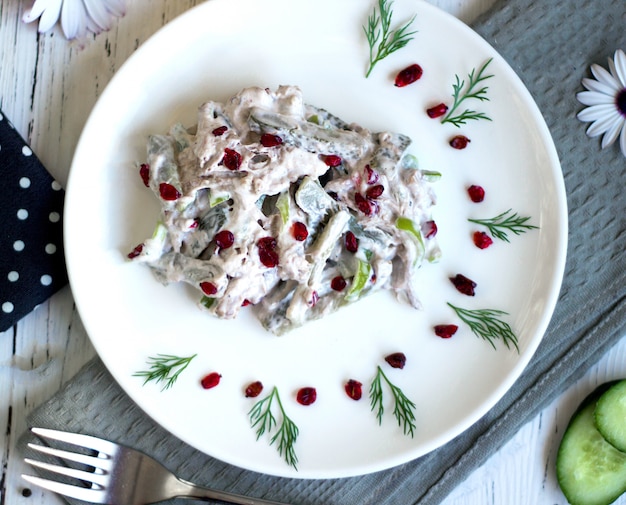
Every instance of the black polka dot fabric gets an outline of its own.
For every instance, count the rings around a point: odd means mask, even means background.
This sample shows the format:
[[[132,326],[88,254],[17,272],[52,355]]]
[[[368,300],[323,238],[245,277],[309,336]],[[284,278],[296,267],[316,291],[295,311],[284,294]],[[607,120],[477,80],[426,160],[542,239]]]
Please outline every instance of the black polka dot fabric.
[[[0,111],[0,178],[2,182],[0,197],[0,332],[6,330],[67,283],[62,240],[62,214],[64,191],[45,169],[29,147],[15,130],[10,122]]]

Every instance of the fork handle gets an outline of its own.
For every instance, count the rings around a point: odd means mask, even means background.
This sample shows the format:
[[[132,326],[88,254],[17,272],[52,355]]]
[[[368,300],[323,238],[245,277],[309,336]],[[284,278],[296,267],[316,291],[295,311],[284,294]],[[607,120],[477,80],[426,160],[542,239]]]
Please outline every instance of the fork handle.
[[[184,498],[206,500],[215,500],[230,504],[243,505],[289,505],[283,502],[279,502],[246,496],[236,494],[202,487],[182,479],[178,479],[186,488],[184,494],[179,495],[180,498]]]

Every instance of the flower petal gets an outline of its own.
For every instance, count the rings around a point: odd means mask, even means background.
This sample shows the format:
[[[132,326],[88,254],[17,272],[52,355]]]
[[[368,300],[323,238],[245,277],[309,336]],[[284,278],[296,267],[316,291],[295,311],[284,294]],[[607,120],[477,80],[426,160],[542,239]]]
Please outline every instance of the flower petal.
[[[613,61],[609,59],[609,64],[611,68],[611,72],[614,76],[621,84],[622,88],[626,88],[626,54],[623,50],[619,49],[615,52]]]
[[[63,0],[63,5],[61,13],[61,24],[66,38],[71,39],[84,37],[87,30],[87,13],[82,0]]]
[[[590,68],[592,73],[598,82],[610,87],[613,91],[613,92],[617,91],[621,88],[620,84],[614,76],[608,71],[604,68],[597,64],[592,64]]]
[[[613,104],[614,98],[598,92],[592,91],[585,91],[583,92],[579,92],[576,96],[579,102],[583,104],[588,106],[604,104]]]
[[[588,107],[584,109],[577,114],[577,118],[582,121],[586,122],[599,120],[603,120],[608,118],[619,117],[614,104],[601,104]]]
[[[31,9],[25,12],[22,18],[24,22],[28,23],[40,18],[38,29],[39,32],[45,32],[52,28],[57,22],[61,8],[62,0],[36,0]]]
[[[613,144],[618,137],[625,121],[621,117],[617,116],[609,126],[607,130],[602,139],[601,146],[603,149]]]
[[[126,13],[126,9],[125,0],[105,0],[106,7],[109,12],[113,15],[117,17],[123,17]]]
[[[616,119],[616,116],[610,116],[608,117],[604,117],[593,122],[586,131],[586,134],[590,137],[596,137],[608,131],[611,127]]]
[[[112,17],[106,8],[105,3],[101,0],[84,0],[84,4],[87,12],[91,19],[100,30],[109,30],[112,25]]]
[[[583,78],[582,81],[583,86],[588,90],[593,91],[599,92],[611,97],[614,97],[617,90],[606,85],[593,79],[587,78]]]
[[[625,121],[621,131],[620,138],[620,146],[622,154],[626,157],[626,123]]]

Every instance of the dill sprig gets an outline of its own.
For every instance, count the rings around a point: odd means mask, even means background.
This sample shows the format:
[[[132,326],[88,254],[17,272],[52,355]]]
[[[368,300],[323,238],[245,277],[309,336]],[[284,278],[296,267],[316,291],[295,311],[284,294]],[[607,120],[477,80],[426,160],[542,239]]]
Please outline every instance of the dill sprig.
[[[517,235],[524,233],[532,229],[537,229],[538,227],[527,223],[531,217],[523,217],[512,211],[512,208],[492,218],[486,219],[468,219],[470,222],[487,227],[490,233],[493,237],[504,241],[509,242],[507,230]]]
[[[286,414],[277,389],[275,386],[269,395],[255,403],[251,410],[248,413],[252,427],[256,428],[257,440],[266,433],[270,433],[278,426],[276,433],[270,438],[270,446],[278,441],[277,449],[280,455],[284,457],[285,461],[296,470],[298,459],[296,455],[294,446],[299,434],[299,429],[295,424]],[[281,424],[277,426],[277,420],[272,411],[272,406],[275,399],[281,418]]]
[[[401,389],[390,381],[384,373],[380,366],[378,366],[376,375],[370,387],[369,393],[371,410],[376,411],[376,415],[379,425],[382,424],[382,418],[384,413],[383,396],[383,380],[387,385],[392,393],[394,401],[394,407],[393,414],[396,418],[399,426],[403,426],[403,433],[412,437],[414,436],[414,431],[416,427],[414,411],[416,407],[415,403],[408,399]]]
[[[447,304],[451,307],[462,321],[467,324],[473,333],[477,336],[489,342],[495,350],[495,340],[500,339],[509,350],[512,346],[519,352],[517,337],[509,324],[498,317],[509,314],[501,310],[487,309],[466,309],[455,306],[448,302]]]
[[[483,75],[492,58],[490,58],[480,69],[476,75],[475,68],[468,75],[468,81],[467,88],[464,92],[465,80],[460,80],[459,76],[455,75],[456,82],[453,85],[453,92],[454,102],[447,114],[441,121],[443,123],[451,123],[458,127],[465,124],[469,120],[476,120],[483,119],[491,121],[491,118],[482,112],[466,109],[458,114],[457,110],[462,103],[468,99],[476,99],[480,101],[490,101],[486,95],[488,87],[484,86],[479,88],[476,87],[484,81],[494,76],[492,75]]]
[[[375,7],[368,18],[367,25],[362,26],[364,31],[369,45],[369,65],[366,75],[367,79],[377,63],[391,54],[407,45],[413,38],[416,31],[408,32],[410,25],[415,21],[415,15],[405,24],[395,30],[391,30],[391,22],[393,14],[392,6],[394,2],[386,0],[379,0],[378,4],[380,15],[379,17]]]
[[[163,391],[172,387],[178,378],[180,374],[198,354],[187,357],[180,357],[172,355],[162,354],[157,354],[157,356],[148,358],[147,363],[150,367],[149,370],[139,371],[133,374],[133,376],[144,377],[144,385],[151,381],[155,381],[156,383],[165,382],[161,390]]]

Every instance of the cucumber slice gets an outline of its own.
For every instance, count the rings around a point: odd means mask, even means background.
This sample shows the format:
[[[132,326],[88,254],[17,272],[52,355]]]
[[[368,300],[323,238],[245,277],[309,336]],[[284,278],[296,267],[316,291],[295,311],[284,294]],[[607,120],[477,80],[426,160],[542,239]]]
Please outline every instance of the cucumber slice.
[[[574,414],[565,432],[558,451],[556,464],[557,478],[561,489],[571,505],[608,505],[626,491],[626,454],[618,450],[606,441],[595,426],[594,413],[598,400],[607,389],[608,385],[603,385],[588,396]]]
[[[597,403],[595,414],[595,422],[598,430],[607,441],[620,451],[626,452],[626,380],[621,380],[614,385],[601,396]]]

